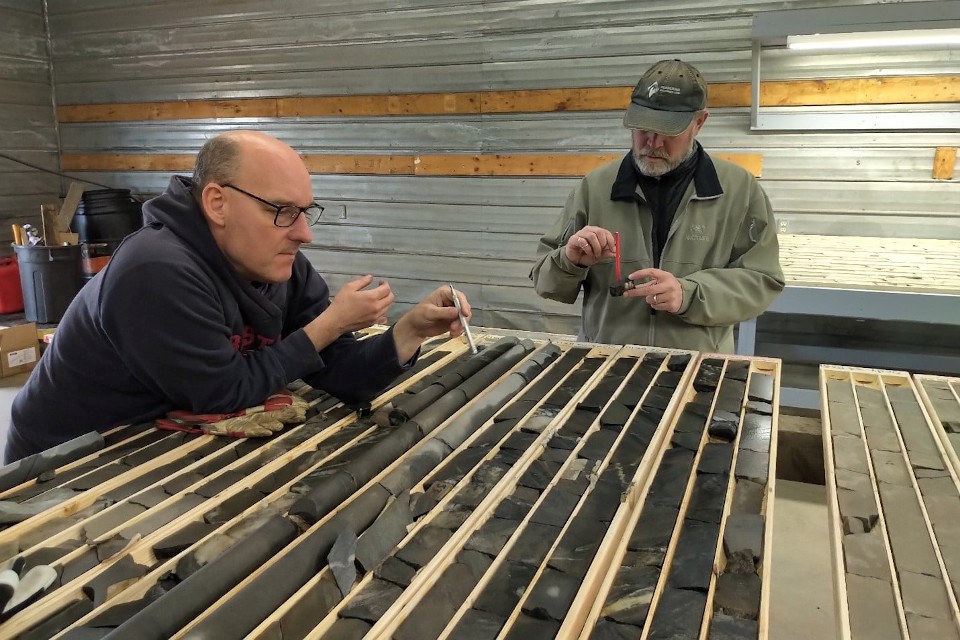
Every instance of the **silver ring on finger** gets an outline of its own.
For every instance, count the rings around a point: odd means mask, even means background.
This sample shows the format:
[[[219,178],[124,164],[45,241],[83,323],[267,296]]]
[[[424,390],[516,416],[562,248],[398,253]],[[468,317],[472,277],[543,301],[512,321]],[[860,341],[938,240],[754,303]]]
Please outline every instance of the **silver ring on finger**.
[[[657,303],[657,294],[654,294],[653,297],[653,304],[656,305]]]

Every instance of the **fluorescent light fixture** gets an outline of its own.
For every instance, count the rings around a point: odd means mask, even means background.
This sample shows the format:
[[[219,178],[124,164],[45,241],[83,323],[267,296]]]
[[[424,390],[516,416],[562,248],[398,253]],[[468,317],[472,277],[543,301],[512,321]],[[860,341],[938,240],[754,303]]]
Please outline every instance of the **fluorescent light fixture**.
[[[883,31],[848,33],[823,33],[787,36],[787,48],[794,50],[830,50],[889,47],[948,46],[960,46],[960,29],[915,29],[911,30]]]

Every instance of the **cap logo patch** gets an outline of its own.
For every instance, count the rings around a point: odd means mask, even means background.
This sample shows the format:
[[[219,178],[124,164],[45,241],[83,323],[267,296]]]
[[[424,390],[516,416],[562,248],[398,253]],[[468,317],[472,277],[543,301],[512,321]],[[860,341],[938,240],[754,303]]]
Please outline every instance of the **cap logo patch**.
[[[647,99],[651,98],[656,94],[660,93],[674,95],[680,95],[682,90],[678,87],[666,85],[661,85],[656,81],[650,85],[647,90]]]

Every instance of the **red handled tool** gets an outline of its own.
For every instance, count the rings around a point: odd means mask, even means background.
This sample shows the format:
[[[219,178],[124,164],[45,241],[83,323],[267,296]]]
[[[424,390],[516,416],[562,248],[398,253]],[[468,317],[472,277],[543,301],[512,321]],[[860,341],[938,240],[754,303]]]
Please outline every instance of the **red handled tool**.
[[[615,232],[615,281],[620,283],[621,277],[621,241],[619,232]]]

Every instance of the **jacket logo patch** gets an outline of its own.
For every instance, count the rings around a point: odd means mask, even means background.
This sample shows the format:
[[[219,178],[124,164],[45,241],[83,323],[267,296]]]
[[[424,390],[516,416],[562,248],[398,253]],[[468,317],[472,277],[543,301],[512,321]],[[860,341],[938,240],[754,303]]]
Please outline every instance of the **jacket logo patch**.
[[[250,325],[245,325],[242,334],[231,336],[230,341],[234,348],[242,353],[251,350],[259,350],[276,342],[276,338],[270,338],[256,333]]]
[[[694,224],[690,226],[688,234],[684,237],[687,241],[699,241],[703,242],[710,241],[710,237],[706,235],[706,225],[702,224]]]

